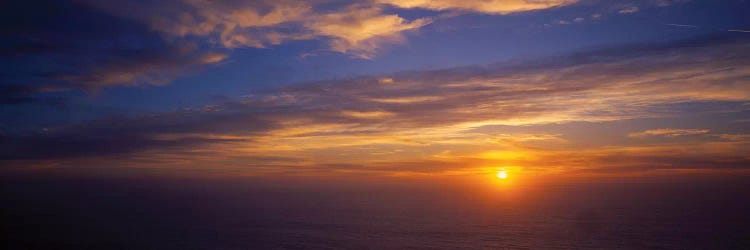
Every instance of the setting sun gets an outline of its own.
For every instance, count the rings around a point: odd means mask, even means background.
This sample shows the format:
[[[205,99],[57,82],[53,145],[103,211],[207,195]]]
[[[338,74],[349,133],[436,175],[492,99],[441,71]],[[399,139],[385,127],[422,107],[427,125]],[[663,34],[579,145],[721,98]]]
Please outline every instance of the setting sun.
[[[502,179],[506,179],[508,176],[506,171],[504,170],[499,170],[496,175],[497,178]]]

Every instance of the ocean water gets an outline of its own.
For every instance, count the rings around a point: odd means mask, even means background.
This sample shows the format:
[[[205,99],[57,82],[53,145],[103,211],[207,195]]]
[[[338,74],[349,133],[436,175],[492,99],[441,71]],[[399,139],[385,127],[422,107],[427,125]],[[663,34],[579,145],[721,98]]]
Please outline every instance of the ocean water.
[[[618,183],[547,185],[500,190],[494,195],[491,190],[478,191],[435,185],[327,185],[261,185],[253,182],[126,180],[14,179],[1,182],[3,249],[750,249],[750,185],[745,181]]]

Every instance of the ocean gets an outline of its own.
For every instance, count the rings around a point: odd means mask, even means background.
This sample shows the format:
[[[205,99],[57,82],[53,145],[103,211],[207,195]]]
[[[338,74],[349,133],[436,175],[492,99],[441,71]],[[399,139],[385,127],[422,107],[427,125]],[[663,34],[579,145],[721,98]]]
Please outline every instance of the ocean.
[[[322,185],[257,183],[253,181],[232,181],[100,179],[32,179],[4,179],[1,186],[3,249],[750,249],[750,181],[685,181],[645,183],[621,182],[581,183],[558,185],[521,186],[506,190],[474,190],[438,184],[423,184]]]

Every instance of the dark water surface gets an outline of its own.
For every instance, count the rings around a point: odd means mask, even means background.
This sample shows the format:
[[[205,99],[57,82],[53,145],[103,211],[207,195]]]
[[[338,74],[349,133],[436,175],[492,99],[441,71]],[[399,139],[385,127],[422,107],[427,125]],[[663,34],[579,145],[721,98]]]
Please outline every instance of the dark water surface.
[[[493,194],[486,192],[457,191],[437,186],[316,186],[298,185],[294,187],[235,182],[103,180],[37,180],[3,180],[1,188],[2,216],[2,243],[4,249],[399,249],[475,249],[479,248],[534,249],[750,249],[750,186],[747,181],[632,184],[617,183],[545,186],[518,188]]]

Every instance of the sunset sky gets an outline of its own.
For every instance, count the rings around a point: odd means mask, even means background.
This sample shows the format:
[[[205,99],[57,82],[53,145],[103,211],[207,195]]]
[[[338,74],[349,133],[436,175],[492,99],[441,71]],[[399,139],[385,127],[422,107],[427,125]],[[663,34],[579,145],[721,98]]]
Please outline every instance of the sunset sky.
[[[406,177],[495,177],[499,170],[508,174],[508,180],[563,177],[675,176],[685,174],[747,175],[750,171],[750,6],[749,0],[370,0],[350,1],[328,0],[240,0],[108,1],[75,0],[71,1],[13,1],[0,4],[0,175],[169,176],[208,178],[245,176],[310,178],[343,177],[401,178]]]

